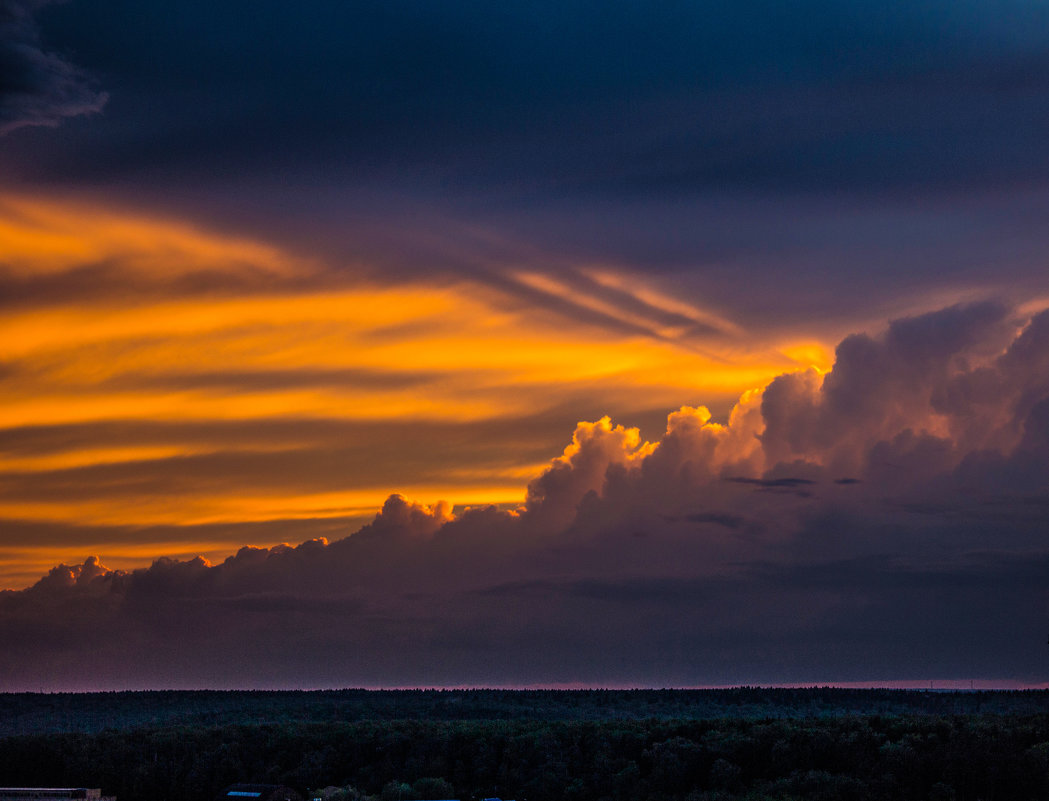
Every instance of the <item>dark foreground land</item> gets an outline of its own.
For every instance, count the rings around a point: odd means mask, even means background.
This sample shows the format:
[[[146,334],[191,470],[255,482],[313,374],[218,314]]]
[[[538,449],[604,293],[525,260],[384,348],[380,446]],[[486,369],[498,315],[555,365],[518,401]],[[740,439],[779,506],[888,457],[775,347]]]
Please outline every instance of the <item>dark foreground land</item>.
[[[527,801],[707,801],[735,799],[934,799],[947,801],[1049,799],[1049,692],[942,693],[876,690],[743,690],[629,691],[180,692],[0,695],[0,786],[96,786],[124,801],[199,801],[214,798],[224,786],[242,781],[286,784],[307,792],[330,786],[331,801],[501,797]]]

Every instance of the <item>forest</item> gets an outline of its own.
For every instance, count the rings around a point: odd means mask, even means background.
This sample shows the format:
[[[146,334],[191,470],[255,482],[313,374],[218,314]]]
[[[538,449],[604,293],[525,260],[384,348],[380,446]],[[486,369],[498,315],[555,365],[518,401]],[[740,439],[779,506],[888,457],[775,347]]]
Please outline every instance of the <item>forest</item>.
[[[1013,800],[1049,798],[1049,692],[965,693],[830,689],[780,690],[741,688],[732,690],[570,691],[476,691],[192,692],[0,695],[0,786],[95,786],[123,801],[182,801],[213,798],[234,782],[280,783],[328,801],[411,801],[436,798],[477,799],[498,797],[520,801],[682,801],[870,799]]]

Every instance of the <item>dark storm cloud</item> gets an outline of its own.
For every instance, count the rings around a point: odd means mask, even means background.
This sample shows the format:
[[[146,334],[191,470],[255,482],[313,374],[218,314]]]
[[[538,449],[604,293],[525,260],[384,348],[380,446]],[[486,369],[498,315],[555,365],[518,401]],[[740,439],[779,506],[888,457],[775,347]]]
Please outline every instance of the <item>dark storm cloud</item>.
[[[113,125],[99,139],[69,141],[61,153],[37,154],[37,169],[71,172],[160,170],[170,178],[266,172],[314,184],[324,173],[368,184],[377,181],[453,193],[498,190],[520,196],[694,192],[704,187],[785,188],[983,184],[1045,176],[1049,165],[1040,144],[1049,123],[1049,12],[1041,3],[959,4],[935,1],[894,6],[813,0],[789,6],[773,3],[542,3],[519,7],[463,1],[438,5],[407,1],[377,5],[324,1],[298,6],[236,2],[216,6],[193,0],[175,7],[150,3],[75,4],[48,17],[48,32],[113,78]]]
[[[0,5],[0,135],[24,126],[55,126],[64,118],[100,111],[106,102],[107,94],[97,91],[87,74],[57,53],[48,51],[41,41],[35,18],[39,10],[54,0],[1,0]]]
[[[1049,6],[1031,2],[885,4],[807,0],[801,4],[684,2],[534,3],[519,7],[477,2],[307,3],[91,3],[82,0],[46,8],[39,18],[46,40],[101,76],[113,97],[103,118],[19,137],[0,154],[0,168],[23,185],[101,187],[110,195],[222,228],[250,231],[384,280],[465,278],[491,285],[507,296],[625,334],[680,323],[605,288],[587,287],[574,266],[599,264],[628,273],[655,273],[685,299],[715,309],[750,331],[825,319],[826,337],[921,306],[952,302],[944,288],[1015,292],[1013,301],[1046,291],[1046,184],[1049,167]],[[520,269],[571,279],[573,291],[589,291],[642,319],[627,322],[513,278]],[[69,297],[94,291],[88,269],[80,276],[11,287],[7,297]],[[724,330],[710,321],[698,321],[696,334]]]
[[[483,507],[452,515],[446,505],[426,507],[392,495],[374,520],[349,537],[270,548],[244,548],[220,564],[166,559],[132,573],[105,570],[97,560],[56,568],[26,591],[0,593],[0,631],[8,644],[0,658],[7,687],[487,684],[554,682],[665,684],[965,678],[1039,680],[1049,604],[1045,515],[1049,496],[1049,311],[1028,319],[1001,304],[982,303],[894,321],[879,335],[852,335],[839,345],[834,369],[821,380],[812,371],[781,375],[760,395],[743,398],[726,425],[712,425],[703,410],[686,407],[669,415],[666,435],[654,448],[607,420],[580,424],[566,453],[532,482],[526,503],[515,512]]]

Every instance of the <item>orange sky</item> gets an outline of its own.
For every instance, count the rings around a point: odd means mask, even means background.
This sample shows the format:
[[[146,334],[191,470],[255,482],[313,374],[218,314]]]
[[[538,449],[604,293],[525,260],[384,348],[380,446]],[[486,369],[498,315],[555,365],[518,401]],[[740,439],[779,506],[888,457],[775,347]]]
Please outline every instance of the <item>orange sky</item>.
[[[759,341],[714,311],[690,306],[665,289],[605,265],[579,265],[575,273],[609,292],[598,298],[546,274],[510,270],[507,280],[566,300],[568,312],[529,306],[473,282],[384,284],[341,265],[301,258],[268,244],[132,213],[16,196],[0,198],[3,279],[12,287],[0,325],[0,449],[3,459],[0,475],[0,587],[21,587],[54,564],[100,553],[111,566],[133,567],[161,554],[222,556],[245,542],[268,544],[288,538],[271,528],[245,529],[242,524],[330,519],[345,527],[370,517],[392,490],[429,502],[444,499],[459,505],[520,502],[529,479],[562,449],[581,413],[612,414],[658,438],[660,415],[689,402],[725,409],[745,389],[762,386],[779,372],[813,364],[826,369],[832,359],[826,344],[814,341]]]

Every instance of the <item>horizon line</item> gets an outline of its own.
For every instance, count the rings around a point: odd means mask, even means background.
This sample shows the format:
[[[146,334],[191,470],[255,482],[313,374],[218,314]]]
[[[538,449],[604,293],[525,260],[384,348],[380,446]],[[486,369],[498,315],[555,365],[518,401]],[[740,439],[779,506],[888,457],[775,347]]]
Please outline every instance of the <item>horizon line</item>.
[[[1028,682],[1000,679],[908,679],[904,680],[713,684],[681,686],[632,685],[622,684],[544,683],[513,685],[442,685],[277,687],[273,686],[245,687],[148,687],[113,689],[68,689],[0,690],[0,695],[74,695],[163,692],[302,692],[306,693],[352,691],[377,692],[525,692],[536,691],[581,692],[620,691],[633,692],[676,691],[703,691],[802,689],[880,690],[926,692],[1024,692],[1049,691],[1049,682]]]

